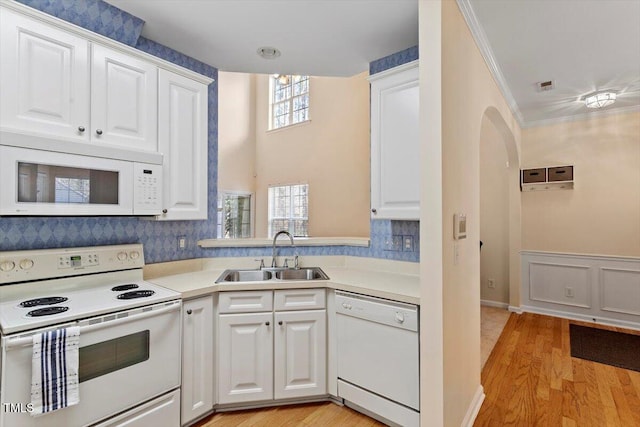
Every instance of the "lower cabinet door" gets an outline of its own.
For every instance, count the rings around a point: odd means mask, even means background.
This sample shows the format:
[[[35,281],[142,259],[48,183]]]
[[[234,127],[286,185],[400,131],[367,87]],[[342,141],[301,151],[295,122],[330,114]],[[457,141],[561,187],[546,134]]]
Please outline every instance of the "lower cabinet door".
[[[181,424],[184,425],[212,410],[213,406],[213,392],[214,388],[213,367],[214,346],[213,341],[214,337],[213,322],[213,296],[208,296],[192,300],[185,301],[183,305],[183,334],[182,397]]]
[[[236,314],[220,315],[218,325],[219,330],[218,367],[218,403],[224,404],[266,400],[273,399],[273,316],[272,312],[260,313]]]
[[[274,389],[275,399],[280,399],[323,395],[327,393],[326,372],[326,310],[275,312],[275,323],[274,352],[275,356],[274,375]]]

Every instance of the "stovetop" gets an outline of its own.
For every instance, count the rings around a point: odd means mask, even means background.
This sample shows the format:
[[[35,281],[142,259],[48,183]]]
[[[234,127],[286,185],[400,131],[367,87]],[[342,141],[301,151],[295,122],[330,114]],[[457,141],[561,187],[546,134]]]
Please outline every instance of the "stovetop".
[[[179,293],[143,280],[143,264],[142,245],[116,245],[99,247],[42,250],[38,251],[0,252],[0,316],[0,332],[4,335],[40,328],[163,302],[181,298]]]
[[[115,282],[86,288],[68,289],[62,287],[52,286],[37,297],[29,296],[0,303],[0,329],[4,335],[105,314],[176,299],[180,297],[179,293],[144,281],[135,281],[127,280],[123,282]],[[57,302],[44,300],[39,306],[34,299],[48,299],[53,297],[60,297],[67,300]],[[122,287],[126,290],[111,290],[115,287]],[[133,284],[138,288],[130,288]]]

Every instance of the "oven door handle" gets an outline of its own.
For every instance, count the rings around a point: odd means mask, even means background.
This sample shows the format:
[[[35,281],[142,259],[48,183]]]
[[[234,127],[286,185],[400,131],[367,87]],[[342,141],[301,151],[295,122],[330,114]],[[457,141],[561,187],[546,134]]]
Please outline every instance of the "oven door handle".
[[[164,307],[146,311],[141,313],[98,323],[86,325],[80,327],[80,333],[81,335],[85,333],[101,329],[108,327],[120,325],[167,313],[181,309],[181,301],[175,301],[175,302]],[[31,346],[33,342],[33,336],[38,333],[34,333],[30,335],[16,338],[11,338],[6,342],[5,349],[9,350],[16,347],[20,347]],[[72,324],[66,326],[74,326]]]

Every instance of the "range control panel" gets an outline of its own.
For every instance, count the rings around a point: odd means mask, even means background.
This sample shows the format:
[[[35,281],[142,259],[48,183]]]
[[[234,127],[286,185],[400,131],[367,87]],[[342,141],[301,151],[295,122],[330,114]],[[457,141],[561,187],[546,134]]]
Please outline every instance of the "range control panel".
[[[90,273],[97,273],[130,269],[135,268],[142,268],[144,264],[143,246],[139,244],[131,244],[129,245],[120,245],[74,248],[50,249],[41,250],[0,252],[0,284],[5,284],[78,275]]]

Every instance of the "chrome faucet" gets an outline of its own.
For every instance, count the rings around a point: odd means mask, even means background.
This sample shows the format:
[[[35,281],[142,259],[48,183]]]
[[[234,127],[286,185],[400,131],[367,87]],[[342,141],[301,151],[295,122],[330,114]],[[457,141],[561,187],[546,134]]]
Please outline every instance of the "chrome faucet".
[[[294,246],[294,238],[288,231],[282,230],[275,234],[273,241],[272,252],[272,261],[271,265],[272,269],[277,267],[276,254],[276,241],[279,236],[283,234],[288,236],[291,242],[291,246]]]

